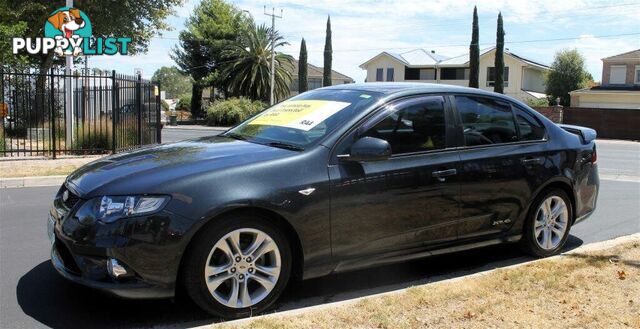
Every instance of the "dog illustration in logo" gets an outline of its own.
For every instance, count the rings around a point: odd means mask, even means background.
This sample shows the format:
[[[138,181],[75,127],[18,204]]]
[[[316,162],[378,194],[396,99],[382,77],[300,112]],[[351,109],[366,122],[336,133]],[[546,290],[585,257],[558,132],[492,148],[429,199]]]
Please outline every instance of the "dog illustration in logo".
[[[60,39],[64,38],[68,39],[73,38],[79,38],[80,36],[74,34],[75,31],[84,27],[85,23],[84,19],[82,18],[78,9],[74,8],[70,8],[69,10],[59,11],[48,18],[48,22],[52,24],[55,28],[63,33],[63,36],[56,36],[55,39]],[[54,49],[54,51],[58,56],[63,56],[63,50],[60,46]],[[76,56],[80,54],[82,50],[80,47],[74,47],[73,52],[73,56]]]

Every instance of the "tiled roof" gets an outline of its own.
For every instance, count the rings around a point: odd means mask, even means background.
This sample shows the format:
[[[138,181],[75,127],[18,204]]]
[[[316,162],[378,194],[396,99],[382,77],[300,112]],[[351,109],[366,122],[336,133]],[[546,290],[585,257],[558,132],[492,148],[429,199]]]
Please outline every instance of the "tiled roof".
[[[448,57],[437,54],[433,51],[429,52],[423,49],[417,49],[405,53],[397,54],[385,51],[379,54],[361,65],[362,68],[364,66],[370,61],[384,54],[391,56],[408,66],[435,66],[436,64],[440,66],[461,66],[468,65],[469,61],[469,55],[468,53],[453,57]],[[549,68],[549,66],[539,62],[513,53],[506,49],[504,53],[510,55],[530,65],[545,68]],[[496,48],[494,46],[480,51],[480,56],[482,56]]]
[[[310,77],[323,77],[323,68],[314,65],[307,62],[307,75]],[[332,70],[332,79],[349,80],[352,82],[355,82],[352,78],[334,70]],[[298,76],[298,61],[294,59],[293,62],[292,76]]]

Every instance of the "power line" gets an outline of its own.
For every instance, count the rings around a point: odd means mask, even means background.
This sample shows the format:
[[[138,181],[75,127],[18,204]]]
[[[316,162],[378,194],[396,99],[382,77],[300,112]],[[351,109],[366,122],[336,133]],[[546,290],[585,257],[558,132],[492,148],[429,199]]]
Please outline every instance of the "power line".
[[[527,40],[505,41],[505,44],[517,44],[526,43],[547,42],[564,41],[573,40],[577,40],[585,38],[585,36],[581,36],[579,37],[556,38],[548,39],[535,39]],[[380,48],[369,48],[333,50],[335,52],[355,52],[366,51],[399,50],[408,50],[413,49],[420,48],[420,46],[413,46],[411,47],[402,47]],[[640,35],[640,33],[628,33],[624,34],[618,34],[594,36],[587,36],[594,38],[609,38],[624,37],[629,36]],[[441,48],[470,46],[468,42],[463,44],[431,44],[426,48],[433,48],[437,47]],[[480,46],[484,46],[493,45],[493,43],[481,43]],[[311,52],[320,52],[323,50],[311,50]]]
[[[608,5],[591,7],[587,7],[553,11],[549,10],[528,14],[523,14],[516,16],[516,18],[523,16],[528,19],[533,19],[539,17],[544,17],[550,14],[558,14],[567,12],[571,12],[571,18],[596,15],[600,17],[604,15],[601,12],[593,14],[583,15],[577,15],[574,13],[601,9],[634,6],[640,6],[640,3],[623,3],[625,4]],[[401,27],[429,28],[436,27],[440,27],[459,26],[460,24],[453,22],[466,22],[470,20],[467,18],[461,18],[459,19],[448,19],[446,23],[432,24],[418,24],[412,23],[396,24],[377,24],[374,26],[367,27],[367,30],[378,30],[386,28]],[[319,29],[317,30],[305,30],[291,31],[281,34],[284,36],[298,36],[304,33],[324,33],[324,30]],[[157,36],[152,38],[171,40],[180,40],[177,36]],[[480,19],[480,21],[487,22],[495,20],[495,17],[486,17]],[[556,18],[552,17],[547,21],[555,19]]]

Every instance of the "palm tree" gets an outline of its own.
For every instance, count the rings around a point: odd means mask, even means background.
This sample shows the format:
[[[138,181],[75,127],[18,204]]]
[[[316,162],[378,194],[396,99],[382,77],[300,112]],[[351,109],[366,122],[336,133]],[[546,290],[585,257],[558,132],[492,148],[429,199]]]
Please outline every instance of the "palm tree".
[[[240,37],[238,41],[224,51],[224,67],[221,73],[224,78],[225,88],[230,96],[244,96],[256,100],[269,101],[270,93],[271,28],[261,25],[259,26],[252,26]],[[275,78],[274,97],[279,100],[286,98],[289,94],[289,86],[292,80],[291,75],[293,67],[293,57],[276,51],[275,60]],[[276,30],[274,38],[274,50],[287,44]]]

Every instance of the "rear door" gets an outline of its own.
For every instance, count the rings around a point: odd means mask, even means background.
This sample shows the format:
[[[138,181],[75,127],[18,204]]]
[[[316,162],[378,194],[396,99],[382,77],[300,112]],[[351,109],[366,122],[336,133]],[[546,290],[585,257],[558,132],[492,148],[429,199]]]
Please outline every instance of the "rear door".
[[[463,239],[500,233],[509,229],[525,212],[536,188],[540,186],[542,174],[547,162],[544,146],[546,140],[543,125],[528,112],[500,99],[482,96],[458,95],[455,98],[455,108],[459,122],[459,131],[461,143],[460,154],[461,159],[460,174],[461,189],[460,200],[460,214],[461,220],[458,230],[459,239]]]
[[[431,243],[451,241],[456,238],[456,220],[458,216],[458,203],[459,183],[456,175],[459,163],[459,157],[452,141],[447,139],[447,131],[455,128],[447,122],[452,122],[447,98],[443,96],[426,96],[406,100],[387,106],[352,132],[337,146],[335,154],[347,154],[352,143],[365,136],[380,138],[390,142],[393,154],[389,160],[372,162],[347,162],[334,158],[334,164],[329,166],[331,189],[332,244],[335,255],[342,259],[402,250]]]

